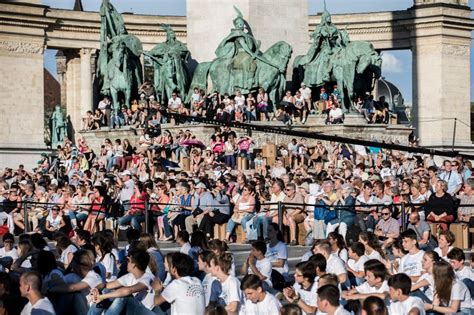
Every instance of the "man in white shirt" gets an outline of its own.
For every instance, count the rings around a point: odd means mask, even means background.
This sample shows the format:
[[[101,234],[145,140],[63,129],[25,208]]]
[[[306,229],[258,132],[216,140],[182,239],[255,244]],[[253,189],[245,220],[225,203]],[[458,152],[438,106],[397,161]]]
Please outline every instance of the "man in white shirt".
[[[347,271],[345,267],[344,262],[338,257],[332,254],[331,246],[328,240],[321,241],[315,248],[314,251],[315,254],[322,254],[325,258],[327,262],[326,272],[335,274],[338,278],[339,284],[344,284],[347,280]]]
[[[336,104],[334,104],[333,108],[329,111],[328,118],[328,122],[332,124],[342,124],[344,120],[344,117],[342,109]]]
[[[470,266],[465,266],[465,255],[462,249],[455,247],[448,252],[447,256],[451,265],[453,268],[458,279],[464,282],[469,289],[472,297],[474,294],[474,272]]]
[[[365,271],[365,275],[366,281],[362,284],[349,291],[343,293],[343,297],[347,300],[364,299],[370,296],[376,296],[384,300],[388,296],[389,292],[389,288],[386,280],[385,279],[387,276],[387,271],[385,265],[378,260],[373,259],[366,262],[364,267]]]
[[[117,183],[120,187],[121,188],[120,193],[120,200],[122,204],[125,213],[126,212],[127,212],[130,206],[129,203],[131,198],[134,193],[135,184],[132,178],[130,171],[126,170],[125,170],[118,179]]]
[[[256,315],[260,315],[279,314],[279,310],[281,306],[280,302],[271,294],[265,291],[262,286],[262,282],[258,276],[254,275],[246,275],[242,280],[240,289],[244,292],[246,299],[245,306],[243,314]]]
[[[404,273],[410,277],[413,282],[417,282],[420,277],[422,273],[422,261],[424,252],[418,248],[417,241],[417,237],[416,233],[412,230],[406,230],[401,234],[402,242],[403,249],[409,253],[402,257],[400,262],[399,273]]]
[[[88,314],[101,314],[103,310],[99,303],[104,300],[109,299],[113,299],[112,303],[108,309],[106,314],[120,314],[126,308],[128,314],[134,314],[134,309],[144,307],[150,311],[154,305],[153,300],[154,296],[152,284],[155,277],[150,273],[146,272],[150,257],[147,252],[135,249],[131,249],[127,258],[127,274],[114,281],[106,283],[105,288],[111,291],[102,295],[97,289],[92,289],[91,294],[93,303],[91,306]]]
[[[447,160],[446,159],[443,163],[444,167],[444,172],[440,174],[439,178],[447,182],[448,186],[447,192],[452,195],[456,195],[459,190],[461,189],[463,181],[461,176],[457,171],[452,169],[452,166],[451,161]]]
[[[409,296],[411,288],[412,283],[411,279],[407,275],[403,273],[399,273],[394,275],[389,278],[388,283],[391,302],[389,309],[389,314],[392,315],[406,314],[409,315],[425,315],[425,308],[423,303],[421,299],[413,296]]]
[[[41,276],[38,272],[30,271],[22,274],[20,278],[20,288],[21,296],[27,298],[28,302],[22,310],[21,315],[39,314],[44,315],[54,315],[55,311],[52,304],[47,297],[43,297],[41,293],[41,289],[42,285]]]
[[[191,276],[194,269],[194,260],[189,256],[182,253],[173,253],[171,257],[171,266],[169,266],[170,274],[174,280],[163,289],[163,286],[158,278],[153,284],[153,287],[155,291],[154,303],[157,307],[166,302],[171,303],[171,315],[178,315],[182,314],[193,315],[200,315],[205,313],[205,296],[203,287],[199,279]],[[132,312],[126,312],[132,314]]]
[[[178,97],[176,92],[173,92],[171,97],[168,102],[168,109],[170,112],[177,113],[182,105],[182,101],[180,97]]]
[[[318,311],[326,313],[328,315],[350,315],[351,313],[344,309],[344,307],[339,303],[340,297],[340,293],[338,287],[331,285],[324,285],[319,288],[317,292],[318,296],[317,301]]]
[[[299,90],[302,96],[310,111],[312,110],[312,93],[311,88],[307,87],[305,83],[303,82],[301,83],[301,87]]]
[[[4,267],[5,268],[10,268],[10,267],[15,260],[18,259],[18,255],[17,251],[14,247],[14,238],[13,234],[9,233],[6,233],[3,237],[3,243],[4,247],[0,248],[0,265]]]
[[[255,274],[264,284],[267,290],[272,287],[271,275],[272,271],[272,265],[271,261],[267,258],[265,256],[267,249],[267,244],[263,241],[257,241],[252,243],[252,247],[249,255],[247,259],[242,268],[243,273],[251,274]]]

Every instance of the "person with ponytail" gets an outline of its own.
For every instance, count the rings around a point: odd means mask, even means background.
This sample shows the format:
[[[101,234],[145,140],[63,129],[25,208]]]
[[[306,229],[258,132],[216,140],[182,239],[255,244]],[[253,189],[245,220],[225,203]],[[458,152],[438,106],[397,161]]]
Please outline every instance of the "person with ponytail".
[[[241,307],[244,301],[242,292],[240,288],[240,281],[236,277],[229,274],[232,265],[233,259],[232,255],[228,251],[218,256],[214,256],[211,260],[211,271],[212,275],[216,277],[221,283],[222,288],[222,292],[220,298],[224,300],[226,310],[229,315],[238,314]]]

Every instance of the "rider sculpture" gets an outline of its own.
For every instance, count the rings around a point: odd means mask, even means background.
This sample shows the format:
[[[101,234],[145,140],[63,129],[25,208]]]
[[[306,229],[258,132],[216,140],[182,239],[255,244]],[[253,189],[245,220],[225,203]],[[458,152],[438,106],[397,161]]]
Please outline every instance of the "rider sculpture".
[[[233,21],[234,28],[232,28],[230,34],[222,40],[215,52],[217,58],[210,62],[206,62],[199,64],[195,71],[191,86],[200,88],[205,90],[209,88],[207,85],[207,77],[209,74],[212,84],[212,89],[224,94],[234,95],[237,90],[244,94],[255,91],[260,87],[264,87],[271,97],[279,97],[280,90],[284,89],[284,83],[282,83],[282,74],[286,73],[287,64],[292,52],[291,46],[284,42],[279,42],[275,44],[263,53],[260,50],[260,42],[255,39],[250,30],[240,11],[234,7],[237,13],[237,17]]]
[[[382,61],[379,55],[370,43],[362,41],[357,41],[351,42],[347,30],[339,31],[332,21],[331,16],[324,5],[325,9],[321,17],[321,21],[314,31],[311,35],[312,43],[306,55],[296,57],[294,63],[294,73],[295,85],[303,80],[307,86],[314,87],[321,87],[326,84],[333,83],[337,84],[341,89],[342,93],[341,98],[348,109],[352,98],[357,95],[362,95],[372,90],[374,81],[380,77]]]

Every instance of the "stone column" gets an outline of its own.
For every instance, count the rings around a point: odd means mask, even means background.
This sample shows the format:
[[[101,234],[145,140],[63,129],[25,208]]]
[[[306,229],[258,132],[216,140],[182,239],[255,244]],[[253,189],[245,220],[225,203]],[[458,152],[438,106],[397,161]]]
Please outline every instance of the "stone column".
[[[93,108],[92,100],[93,96],[93,91],[92,70],[91,59],[92,49],[84,48],[80,50],[80,61],[81,65],[80,70],[81,97],[81,102],[80,106],[82,111],[81,116],[85,115],[86,111],[94,109]]]
[[[67,67],[66,66],[66,57],[62,51],[60,50],[59,49],[56,55],[56,62],[58,79],[60,86],[60,100],[62,109],[66,112],[67,108],[66,107],[67,88],[66,71]]]
[[[79,131],[81,127],[81,93],[82,95],[80,80],[81,60],[77,50],[68,50],[64,52],[67,58],[66,67],[67,94],[66,96],[67,110],[67,114],[71,124],[70,136],[74,138],[75,133]]]
[[[413,59],[413,91],[414,123],[423,146],[446,148],[451,148],[453,143],[455,118],[457,119],[454,143],[456,147],[471,146],[470,95],[470,30],[442,23],[434,24],[430,27],[416,27],[413,33],[412,45]],[[458,8],[437,6],[423,7],[415,7],[416,17],[421,21],[426,17],[430,19],[438,14],[469,17],[470,13],[469,8],[459,6]]]

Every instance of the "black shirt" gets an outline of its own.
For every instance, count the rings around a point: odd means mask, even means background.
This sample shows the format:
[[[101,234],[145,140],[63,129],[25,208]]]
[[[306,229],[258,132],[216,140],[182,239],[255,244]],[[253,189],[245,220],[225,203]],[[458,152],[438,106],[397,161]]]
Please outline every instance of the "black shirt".
[[[436,215],[440,215],[445,212],[446,212],[447,215],[455,215],[454,210],[454,204],[453,199],[451,195],[447,193],[446,193],[441,197],[437,197],[436,194],[432,194],[429,199],[427,204],[428,216],[431,212],[432,213]]]

